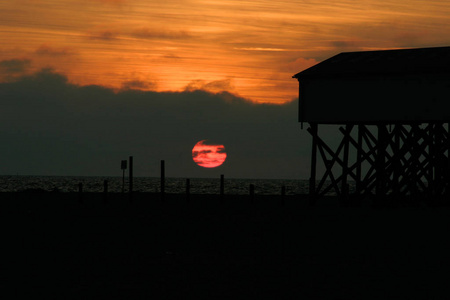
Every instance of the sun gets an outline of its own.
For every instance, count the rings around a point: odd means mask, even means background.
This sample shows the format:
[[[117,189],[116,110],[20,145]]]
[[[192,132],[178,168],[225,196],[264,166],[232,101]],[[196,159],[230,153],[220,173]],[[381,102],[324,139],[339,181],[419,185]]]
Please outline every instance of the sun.
[[[208,168],[214,168],[219,166],[223,164],[226,160],[227,156],[224,145],[208,142],[208,140],[202,140],[197,142],[192,151],[192,157],[194,162],[201,167]]]

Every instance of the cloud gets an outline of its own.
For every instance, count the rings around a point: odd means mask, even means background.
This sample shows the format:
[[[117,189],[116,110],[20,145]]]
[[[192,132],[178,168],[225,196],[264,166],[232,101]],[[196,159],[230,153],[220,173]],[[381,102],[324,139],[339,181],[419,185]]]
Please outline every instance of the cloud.
[[[201,80],[194,80],[189,83],[184,89],[187,91],[202,90],[213,92],[232,91],[234,90],[234,86],[232,80],[230,79],[226,79],[222,80],[209,81]]]
[[[129,89],[117,92],[100,86],[79,86],[70,84],[65,76],[47,69],[31,75],[20,77],[15,82],[0,83],[0,98],[2,102],[0,113],[0,138],[6,147],[0,147],[0,154],[4,162],[0,167],[0,174],[71,175],[120,175],[119,161],[133,155],[135,159],[135,176],[158,176],[160,159],[166,160],[166,175],[173,177],[216,177],[222,174],[232,178],[308,178],[310,138],[306,130],[301,131],[297,118],[297,105],[295,101],[282,105],[256,104],[229,93],[213,93],[202,90],[187,90],[183,92],[158,92]],[[216,145],[224,145],[227,153],[227,163],[217,168],[207,169],[198,167],[192,160],[192,150],[197,141],[212,139]]]
[[[26,58],[20,59],[14,59],[4,60],[0,61],[0,81],[8,82],[17,80],[21,76],[25,75],[31,71],[31,60]]]
[[[137,80],[129,80],[131,81],[126,81],[122,83],[122,89],[126,90],[131,89],[141,89],[145,90],[154,89],[156,88],[156,84],[152,82]]]
[[[330,42],[330,46],[338,52],[349,51],[355,51],[362,50],[363,48],[363,42],[362,42],[358,40],[336,40]]]
[[[97,40],[110,41],[118,39],[119,33],[120,35],[119,31],[108,29],[104,30],[93,31],[89,32],[88,36],[90,39]]]
[[[96,1],[107,4],[118,5],[124,4],[127,0],[96,0]]]
[[[73,54],[73,50],[68,47],[53,47],[46,44],[42,44],[38,49],[36,49],[35,53],[39,55],[52,56],[62,56],[71,55]]]
[[[293,74],[293,75],[310,67],[318,63],[318,61],[314,59],[310,58],[311,59],[301,58],[297,58],[297,59],[282,66],[280,70],[282,70]]]
[[[173,54],[166,54],[168,55],[163,55],[162,58],[173,60],[177,60],[181,59],[181,57],[177,55]]]
[[[277,52],[294,51],[290,49],[277,48],[259,47],[244,47],[240,48],[236,47],[235,50],[253,51],[264,51],[273,52]]]
[[[30,68],[31,60],[29,59],[9,59],[11,60],[6,60],[0,61],[0,70],[5,73],[8,74],[18,74],[23,73],[28,70],[29,66]]]
[[[185,31],[170,31],[164,30],[152,29],[145,27],[144,27],[133,30],[131,33],[132,36],[137,38],[148,39],[183,39],[191,37],[192,36]]]

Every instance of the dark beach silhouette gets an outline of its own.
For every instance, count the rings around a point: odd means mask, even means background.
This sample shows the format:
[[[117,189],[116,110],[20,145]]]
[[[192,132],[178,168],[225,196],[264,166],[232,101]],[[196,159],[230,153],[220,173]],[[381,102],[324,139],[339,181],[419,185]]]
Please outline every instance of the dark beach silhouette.
[[[170,194],[165,191],[165,162],[161,161],[161,193],[145,193],[133,191],[133,156],[129,158],[129,193],[108,193],[108,182],[104,181],[104,193],[86,193],[81,184],[77,193],[46,192],[39,190],[0,194],[0,216],[3,223],[1,236],[4,253],[1,268],[4,275],[0,283],[3,288],[17,286],[16,293],[24,298],[83,298],[230,299],[438,299],[448,297],[446,273],[450,264],[448,230],[450,223],[450,209],[446,202],[422,201],[409,191],[401,195],[391,193],[380,206],[379,196],[387,196],[386,182],[394,184],[399,161],[409,168],[401,175],[416,185],[425,173],[420,170],[420,161],[394,160],[386,145],[397,138],[405,137],[403,148],[411,155],[425,155],[430,166],[440,170],[443,175],[429,178],[431,183],[444,183],[448,169],[441,170],[437,167],[447,153],[441,147],[431,156],[421,148],[436,145],[425,133],[443,129],[442,125],[433,124],[426,130],[398,131],[398,135],[387,135],[387,123],[376,124],[380,134],[362,156],[377,170],[377,176],[369,176],[361,181],[368,192],[354,201],[341,201],[349,199],[347,175],[361,178],[361,174],[348,163],[351,126],[370,126],[365,123],[345,123],[344,136],[340,151],[329,151],[332,159],[327,159],[322,150],[329,150],[317,134],[317,125],[324,120],[309,119],[303,115],[310,124],[313,137],[313,158],[310,195],[286,195],[284,187],[280,195],[256,195],[254,185],[249,185],[249,195],[229,195],[224,192],[224,174],[220,178],[220,189],[217,195],[193,195],[186,180],[186,194]],[[320,189],[316,189],[315,156],[318,147],[328,172],[323,178],[331,177],[331,187],[337,190],[337,197],[324,196],[313,206],[309,205]],[[337,162],[341,168],[340,177],[332,178],[332,164]],[[434,186],[424,194],[426,200],[434,199],[429,191],[448,191]],[[389,160],[392,172],[386,175]],[[364,138],[371,138],[370,132],[364,132]],[[341,149],[344,154],[344,160],[339,157]],[[420,140],[410,141],[416,136],[420,136]],[[357,150],[364,150],[360,144]]]
[[[31,192],[25,193],[2,193],[0,204],[4,258],[2,263],[3,287],[18,286],[17,292],[31,298],[70,298],[77,299],[94,295],[98,298],[132,298],[151,297],[169,299],[191,298],[238,299],[290,299],[299,297],[305,299],[329,298],[334,299],[432,299],[446,294],[446,273],[450,260],[447,234],[450,212],[449,208],[411,207],[376,209],[371,206],[342,208],[337,198],[326,198],[313,208],[307,206],[307,196],[285,196],[281,205],[281,196],[249,195],[190,195],[188,202],[184,194],[165,194],[163,202],[158,193],[135,193],[131,203],[123,193],[109,193],[107,202],[103,201],[103,193],[83,193],[83,202],[78,202],[78,193]]]

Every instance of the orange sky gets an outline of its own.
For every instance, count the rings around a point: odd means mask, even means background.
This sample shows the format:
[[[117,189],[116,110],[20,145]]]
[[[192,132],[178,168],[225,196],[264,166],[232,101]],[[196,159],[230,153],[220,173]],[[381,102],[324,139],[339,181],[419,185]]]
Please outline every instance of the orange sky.
[[[296,98],[298,86],[292,75],[328,57],[343,51],[438,46],[450,45],[450,2],[439,0],[356,0],[337,1],[311,0],[278,1],[268,0],[81,0],[0,0],[0,80],[13,80],[15,76],[49,67],[68,76],[70,82],[83,85],[96,84],[117,88],[125,87],[159,91],[179,91],[187,89],[202,89],[217,92],[225,90],[257,102],[285,102]]]

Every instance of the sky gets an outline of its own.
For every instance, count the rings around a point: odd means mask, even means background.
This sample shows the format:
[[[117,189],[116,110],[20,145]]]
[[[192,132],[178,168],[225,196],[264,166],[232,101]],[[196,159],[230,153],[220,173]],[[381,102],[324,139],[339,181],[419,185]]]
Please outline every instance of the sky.
[[[0,136],[4,145],[0,150],[4,162],[0,167],[0,174],[81,175],[120,175],[119,161],[132,155],[143,164],[137,172],[143,176],[156,174],[160,159],[164,159],[173,176],[211,177],[223,172],[237,178],[308,178],[310,138],[297,121],[298,84],[291,76],[340,52],[442,46],[450,46],[450,2],[415,0],[350,0],[340,1],[306,0],[299,1],[183,0],[0,0],[0,102],[2,114]],[[223,144],[227,150],[227,160],[221,167],[207,171],[193,164],[191,151],[196,142],[211,139]]]
[[[236,96],[227,92],[215,93],[200,90],[176,92],[164,92],[125,90],[118,92],[97,85],[83,86],[71,84],[65,76],[48,69],[31,75],[22,77],[17,81],[0,84],[0,98],[2,102],[0,113],[0,139],[2,140],[0,174],[98,176],[121,176],[120,161],[133,156],[135,176],[159,176],[160,160],[165,160],[166,176],[194,178],[218,177],[222,174],[229,178],[297,178],[307,170],[307,165],[302,165],[307,159],[309,147],[302,147],[302,143],[311,143],[306,130],[301,131],[297,119],[297,101],[292,101],[284,105],[258,104]],[[192,150],[197,143],[207,138],[211,144],[224,144],[227,156],[226,161],[219,167],[210,169],[200,167],[193,161]]]

